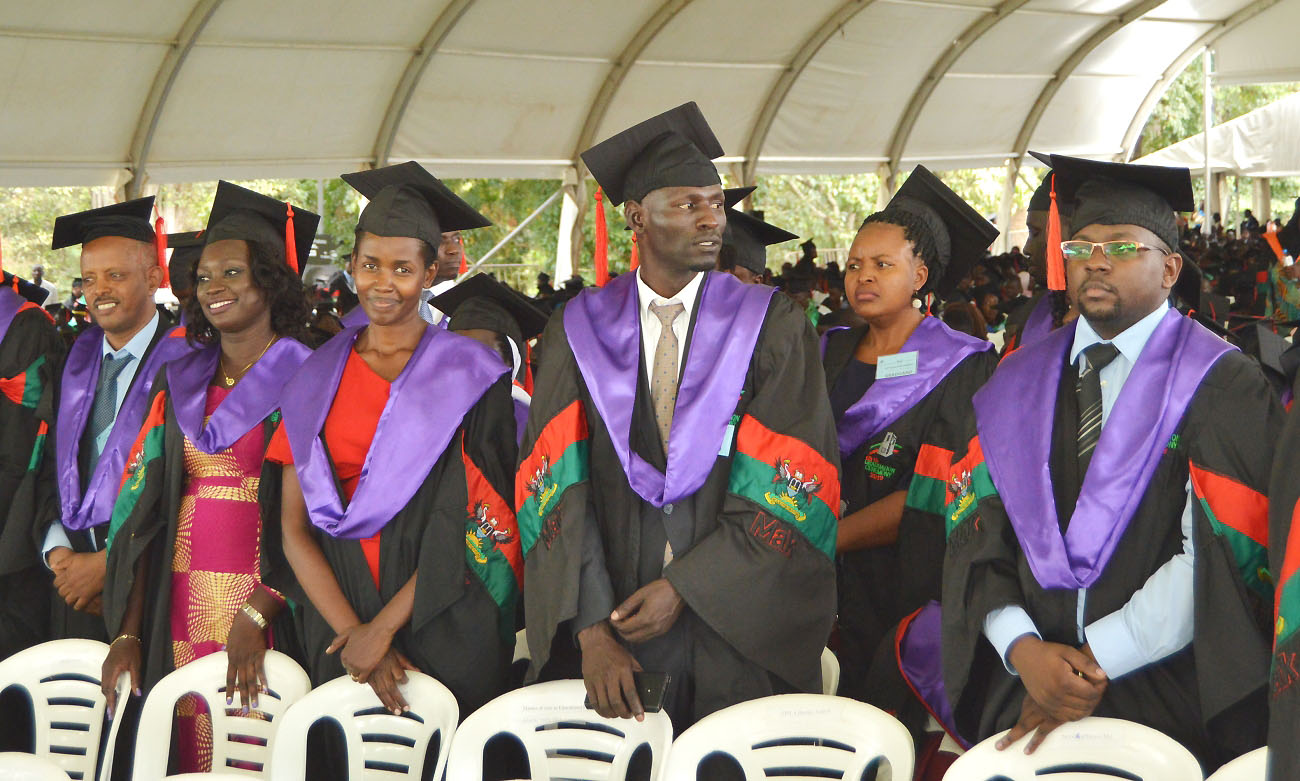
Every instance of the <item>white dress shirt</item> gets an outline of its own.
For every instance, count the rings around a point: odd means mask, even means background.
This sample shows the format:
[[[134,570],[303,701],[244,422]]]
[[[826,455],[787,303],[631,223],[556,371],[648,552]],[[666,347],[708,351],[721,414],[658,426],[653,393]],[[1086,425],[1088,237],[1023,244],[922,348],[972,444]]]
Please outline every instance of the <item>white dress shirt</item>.
[[[663,324],[650,309],[652,303],[661,307],[675,303],[681,303],[684,309],[671,324],[678,341],[678,367],[679,377],[682,370],[688,332],[693,310],[704,275],[699,271],[675,296],[666,299],[658,295],[644,282],[638,269],[636,279],[646,375],[648,377],[653,376],[653,363]]]
[[[135,359],[126,364],[115,380],[116,397],[114,401],[115,415],[120,408],[135,376],[143,363],[150,344],[161,324],[160,316],[155,309],[152,319],[120,349],[114,350],[109,343],[106,334],[102,339],[101,349],[103,358],[120,358],[131,354]],[[61,523],[55,522],[48,529],[42,549],[43,559],[55,547],[73,547]],[[101,455],[114,426],[110,425],[98,435],[95,441],[96,449]]]
[[[1183,551],[1158,568],[1121,608],[1085,626],[1083,622],[1088,589],[1080,589],[1077,613],[1078,641],[1089,645],[1101,668],[1114,679],[1161,660],[1191,643],[1193,632],[1193,568],[1194,564],[1192,499],[1189,482],[1186,488],[1188,495],[1181,519]],[[1168,310],[1168,305],[1164,304],[1110,341],[1120,353],[1099,373],[1102,395],[1102,425],[1104,429],[1111,410],[1145,345]],[[1011,605],[990,611],[984,622],[984,631],[1011,673],[1016,674],[1007,656],[1013,642],[1026,634],[1040,636],[1032,620],[1021,606]],[[1080,318],[1070,354],[1072,364],[1090,345],[1106,342],[1084,318]]]

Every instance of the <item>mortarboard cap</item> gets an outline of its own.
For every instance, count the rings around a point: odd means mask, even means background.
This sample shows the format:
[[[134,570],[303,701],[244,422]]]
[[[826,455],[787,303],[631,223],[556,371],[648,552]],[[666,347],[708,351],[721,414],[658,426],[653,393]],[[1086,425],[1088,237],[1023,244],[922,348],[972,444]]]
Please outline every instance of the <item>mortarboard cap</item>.
[[[917,165],[882,212],[904,212],[917,218],[928,227],[935,244],[938,257],[925,259],[930,273],[925,289],[936,291],[940,297],[947,297],[998,235],[998,229],[922,165]]]
[[[320,220],[319,215],[223,180],[218,183],[217,190],[204,234],[204,246],[218,241],[234,239],[248,241],[256,241],[285,253],[286,261],[295,272],[305,266]]]
[[[732,254],[735,264],[745,268],[756,274],[762,274],[766,267],[766,246],[797,239],[798,235],[772,225],[757,217],[735,209],[728,209],[726,226],[723,238],[723,251]]]
[[[10,288],[21,297],[34,304],[41,306],[45,303],[49,295],[49,291],[40,286],[18,277],[6,271],[0,271],[0,287]]]
[[[205,243],[203,230],[167,234],[167,246],[172,250],[168,263],[168,276],[171,281],[173,289],[190,290],[194,287],[194,270]]]
[[[613,206],[628,200],[638,201],[651,191],[665,187],[680,186],[702,187],[722,183],[717,171],[711,161],[725,153],[696,103],[689,102],[644,121],[597,144],[581,154],[582,159]]]
[[[344,174],[340,177],[369,200],[359,219],[357,229],[377,236],[414,238],[426,242],[436,251],[441,242],[442,233],[492,226],[492,222],[458,196],[416,161],[374,169]]]
[[[485,273],[481,272],[430,300],[430,305],[451,316],[449,330],[486,329],[514,338],[517,347],[522,350],[526,342],[538,336],[546,326],[548,316],[526,297]]]
[[[88,243],[96,239],[111,236],[122,237],[146,243],[154,243],[157,237],[151,219],[155,197],[148,196],[81,212],[58,217],[54,224],[51,248],[55,250],[70,246]]]
[[[1075,233],[1086,226],[1096,224],[1105,225],[1128,224],[1137,225],[1151,231],[1173,251],[1178,251],[1179,232],[1174,212],[1194,212],[1195,204],[1189,169],[1185,168],[1142,165],[1097,161],[1051,154],[1050,163],[1056,175],[1057,200],[1072,201],[1074,206],[1071,224]]]

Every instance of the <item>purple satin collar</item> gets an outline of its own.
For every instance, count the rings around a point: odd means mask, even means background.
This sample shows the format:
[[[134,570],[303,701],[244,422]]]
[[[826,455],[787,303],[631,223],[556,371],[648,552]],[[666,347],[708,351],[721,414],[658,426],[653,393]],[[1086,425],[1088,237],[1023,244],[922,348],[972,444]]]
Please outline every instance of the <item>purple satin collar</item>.
[[[0,340],[3,340],[8,328],[26,300],[21,296],[8,287],[0,287]]]
[[[623,274],[600,289],[588,289],[564,306],[564,325],[576,362],[633,490],[656,508],[691,495],[701,487],[716,462],[729,421],[739,401],[747,371],[774,289],[759,285],[744,285],[729,274],[708,271],[696,312],[694,334],[688,349],[669,438],[666,473],[662,473],[630,448],[631,425],[642,359],[639,307],[635,273]]]
[[[993,349],[992,343],[953,330],[936,317],[925,317],[905,342],[899,353],[918,351],[918,371],[912,375],[875,380],[861,398],[846,410],[837,427],[841,456],[846,458],[874,436],[887,428],[920,402],[963,360],[971,355]]]
[[[214,454],[227,449],[254,427],[259,425],[278,408],[283,387],[311,352],[309,348],[294,339],[286,338],[275,342],[229,393],[205,423],[207,389],[215,373],[220,353],[219,345],[214,344],[169,363],[165,370],[172,403],[178,424],[187,438],[202,452]]]
[[[1018,348],[1023,347],[1038,341],[1050,334],[1053,330],[1052,303],[1052,297],[1050,293],[1042,296],[1034,306],[1021,331]]]
[[[428,325],[417,347],[392,386],[363,465],[357,489],[345,508],[337,487],[336,478],[320,436],[357,336],[365,326],[354,325],[341,331],[307,358],[285,388],[284,398],[295,400],[282,408],[283,423],[295,462],[295,468],[312,523],[332,536],[353,539],[370,538],[382,530],[411,500],[451,441],[467,413],[490,386],[508,371],[498,354],[477,342]]]
[[[368,318],[362,306],[359,304],[341,318],[340,322],[344,327],[359,326],[367,325],[369,322]],[[450,316],[444,314],[437,326],[445,331],[449,328]]]
[[[952,707],[946,692],[942,668],[942,615],[940,603],[931,600],[907,622],[897,649],[899,668],[909,685],[944,729],[966,749],[971,745],[957,735]]]
[[[1171,308],[1154,330],[1111,410],[1086,474],[1064,538],[1060,531],[1049,465],[1057,393],[1078,321],[1010,354],[973,398],[978,432],[986,463],[1036,580],[1044,588],[1088,588],[1101,576],[1143,497],[1163,453],[1204,377],[1223,354],[1235,349],[1198,324]]]
[[[102,358],[103,330],[93,325],[75,341],[69,352],[62,376],[56,424],[56,443],[55,452],[62,521],[67,529],[79,531],[108,522],[111,517],[127,455],[137,436],[144,419],[153,381],[160,367],[191,352],[192,348],[178,327],[157,342],[137,371],[114,421],[111,432],[83,495],[81,491],[78,456],[82,434],[88,421],[95,394]]]

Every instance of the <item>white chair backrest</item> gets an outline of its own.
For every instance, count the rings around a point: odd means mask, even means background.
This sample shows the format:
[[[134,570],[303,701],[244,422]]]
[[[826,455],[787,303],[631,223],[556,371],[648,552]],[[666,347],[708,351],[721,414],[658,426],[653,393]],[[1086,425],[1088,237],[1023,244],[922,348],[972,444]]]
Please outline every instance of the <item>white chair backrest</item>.
[[[892,716],[873,706],[850,699],[816,694],[790,694],[767,697],[734,705],[705,717],[677,738],[670,753],[665,778],[695,779],[699,762],[711,753],[722,752],[735,758],[749,779],[828,777],[858,780],[873,762],[885,761],[893,775],[879,774],[877,778],[907,781],[913,776],[914,746],[907,729]]]
[[[1000,752],[994,746],[1004,732],[979,743],[956,760],[944,777],[944,781],[1035,781],[1040,778],[1085,778],[1091,781],[1105,781],[1109,779],[1137,779],[1141,781],[1200,781],[1203,777],[1198,761],[1186,748],[1167,736],[1146,726],[1119,719],[1091,717],[1056,728],[1031,755],[1025,755],[1024,749],[1031,737],[1027,736]]]
[[[531,654],[527,644],[526,635],[526,630],[520,629],[516,634],[512,663],[513,664],[522,660],[531,660]]]
[[[268,689],[257,696],[258,708],[248,717],[241,716],[242,703],[237,691],[233,693],[233,703],[227,707],[225,685],[228,661],[225,652],[212,653],[172,672],[159,681],[147,695],[139,721],[134,759],[134,781],[154,781],[165,778],[176,702],[186,694],[195,694],[205,701],[210,712],[213,738],[212,769],[219,772],[269,778],[269,768],[275,733],[286,710],[311,689],[308,676],[290,657],[275,651],[267,651],[265,661]],[[248,764],[254,770],[232,767],[230,763]]]
[[[52,762],[64,771],[70,779],[94,780],[100,753],[106,702],[100,687],[100,672],[109,648],[106,644],[92,640],[66,639],[42,643],[15,654],[0,662],[0,690],[13,686],[24,688],[31,698],[35,719],[35,754]]]
[[[353,682],[348,676],[339,677],[318,687],[293,705],[281,719],[271,760],[271,777],[279,781],[304,780],[308,730],[321,718],[332,718],[340,724],[346,743],[349,779],[421,779],[430,741],[436,733],[439,737],[435,779],[440,779],[459,716],[459,710],[454,696],[443,684],[423,673],[407,672],[407,683],[398,687],[411,710],[399,717],[386,710],[370,685]]]
[[[1208,781],[1265,781],[1266,777],[1268,751],[1267,747],[1262,747],[1237,758],[1222,767],[1209,777]]]
[[[829,648],[825,648],[821,657],[822,693],[826,695],[833,695],[837,694],[840,675],[840,666],[836,655]]]
[[[499,732],[517,736],[525,748],[533,781],[557,778],[590,781],[622,781],[626,776],[629,763],[639,746],[648,745],[652,758],[651,781],[660,780],[673,733],[670,720],[665,713],[647,713],[643,722],[627,719],[604,719],[584,705],[586,690],[582,680],[561,680],[537,684],[509,692],[491,701],[465,719],[456,732],[447,766],[447,781],[478,781],[482,778],[483,752],[486,743]]]
[[[57,765],[47,759],[31,754],[12,752],[0,753],[0,777],[8,781],[67,781],[69,775]]]

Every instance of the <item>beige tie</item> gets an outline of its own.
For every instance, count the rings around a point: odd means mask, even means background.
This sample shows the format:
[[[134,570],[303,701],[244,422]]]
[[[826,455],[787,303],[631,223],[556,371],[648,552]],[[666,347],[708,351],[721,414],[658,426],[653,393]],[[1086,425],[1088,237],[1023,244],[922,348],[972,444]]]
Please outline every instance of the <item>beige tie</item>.
[[[679,302],[662,306],[651,303],[650,310],[661,321],[661,329],[654,356],[650,386],[652,403],[662,443],[666,454],[676,400],[678,381],[678,339],[672,327],[673,322],[684,310],[684,305]]]

